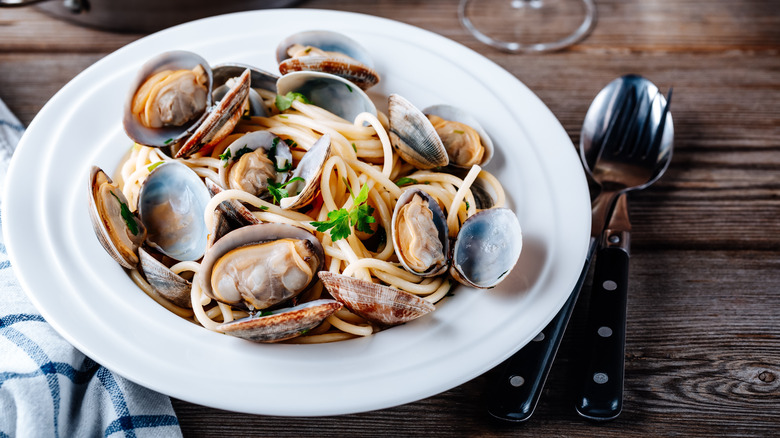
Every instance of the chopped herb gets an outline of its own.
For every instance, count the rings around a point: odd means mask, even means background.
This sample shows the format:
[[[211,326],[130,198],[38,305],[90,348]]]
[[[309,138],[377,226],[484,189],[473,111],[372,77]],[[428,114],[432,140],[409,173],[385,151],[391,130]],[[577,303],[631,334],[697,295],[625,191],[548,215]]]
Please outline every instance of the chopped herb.
[[[254,315],[257,317],[261,317],[273,315],[273,311],[269,310],[260,310]]]
[[[314,221],[310,223],[319,231],[324,232],[330,230],[330,237],[335,241],[348,237],[351,233],[350,224],[358,230],[372,235],[374,231],[370,228],[370,224],[376,222],[373,216],[374,208],[366,204],[368,197],[369,189],[368,185],[364,185],[356,197],[353,197],[354,205],[350,210],[343,208],[328,212],[328,221]],[[350,195],[353,195],[350,188]]]
[[[354,142],[351,144],[353,149],[357,154],[357,148],[355,143]]]
[[[400,187],[405,185],[414,184],[418,184],[418,181],[412,178],[404,177],[402,177],[396,181],[396,185]]]
[[[288,119],[288,117],[284,115],[279,115],[279,117],[284,119]]]
[[[269,210],[269,207],[262,205],[258,207],[261,211],[265,211]]]
[[[249,153],[254,151],[247,146],[244,146],[236,152],[234,158],[233,156],[233,161],[236,161],[240,159],[244,154]]]
[[[310,331],[311,329],[309,328],[307,328],[302,330],[298,333],[301,335],[304,335]]]
[[[307,54],[312,50],[312,47],[309,47],[305,49],[304,53],[308,53]]]
[[[470,205],[468,201],[464,201],[466,209],[467,210],[471,209],[470,208]]]
[[[166,145],[171,144],[169,143],[173,142],[174,139],[172,138],[167,139],[164,143]]]
[[[111,195],[114,196],[120,205],[120,209],[121,215],[125,223],[129,230],[132,234],[137,236],[139,231],[138,226],[135,220],[135,217],[129,209],[128,205],[120,200],[118,196],[112,191],[110,191]]]
[[[159,161],[157,162],[152,164],[147,167],[149,172],[153,171],[155,168],[164,163],[163,161]]]
[[[290,197],[287,189],[285,189],[286,186],[296,181],[301,181],[306,182],[303,178],[299,177],[295,177],[284,183],[277,183],[272,179],[268,178],[267,181],[268,185],[267,187],[274,199],[274,202],[278,202],[284,198]]]
[[[458,134],[463,134],[466,133],[462,130],[453,130],[453,133]]]
[[[294,148],[298,146],[296,142],[294,140],[290,139],[286,139],[285,141],[288,145],[290,148]]]
[[[353,91],[352,87],[348,84],[345,84],[347,88],[350,91],[348,92],[353,92]]]
[[[231,150],[226,148],[225,152],[219,155],[219,159],[224,162],[223,167],[225,167],[226,168],[228,164],[231,157]]]
[[[275,101],[276,106],[280,111],[284,111],[290,108],[293,102],[293,101],[297,100],[307,104],[311,104],[312,102],[302,94],[293,92],[288,92],[285,96],[277,95]]]

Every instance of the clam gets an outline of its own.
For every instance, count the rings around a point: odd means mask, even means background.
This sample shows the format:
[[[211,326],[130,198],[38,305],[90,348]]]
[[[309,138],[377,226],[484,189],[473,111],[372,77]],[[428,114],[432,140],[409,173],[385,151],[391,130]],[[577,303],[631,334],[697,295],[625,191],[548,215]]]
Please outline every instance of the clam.
[[[389,135],[393,147],[404,160],[418,169],[429,169],[446,166],[449,162],[447,151],[435,128],[424,114],[406,99],[397,94],[390,94],[388,101]]]
[[[494,147],[491,138],[474,117],[465,111],[450,105],[435,105],[422,110],[436,130],[447,152],[449,159],[449,165],[460,168],[469,168],[473,165],[485,166],[493,157]]]
[[[244,112],[245,107],[248,106],[248,99],[250,84],[250,71],[247,69],[236,79],[229,83],[230,88],[221,100],[215,104],[198,128],[184,143],[175,156],[179,158],[186,158],[199,151],[207,153],[218,143],[232,132]]]
[[[269,180],[280,184],[287,180],[293,164],[293,158],[288,144],[283,140],[267,131],[255,131],[243,135],[237,139],[226,148],[223,154],[223,160],[227,160],[226,171],[222,173],[222,186],[231,189],[239,189],[265,199],[271,198],[267,188]]]
[[[522,235],[519,222],[514,212],[505,208],[495,208],[481,211],[468,218],[462,225],[452,248],[452,265],[450,271],[451,276],[463,284],[479,288],[490,288],[494,287],[503,280],[516,264],[522,248]]]
[[[448,267],[449,241],[447,225],[445,215],[436,201],[421,189],[407,189],[400,197],[395,206],[391,222],[391,232],[396,256],[405,268],[414,274],[426,277],[438,275],[446,271]]]
[[[180,307],[192,307],[190,295],[191,291],[191,282],[174,273],[164,264],[158,260],[143,248],[139,248],[140,265],[146,279],[153,288],[163,297]]]
[[[364,91],[351,82],[341,77],[326,73],[310,71],[301,71],[286,74],[277,80],[277,91],[279,95],[285,95],[290,92],[299,93],[306,97],[311,103],[328,111],[352,123],[359,113],[367,112],[377,116],[376,107]]]
[[[276,83],[278,76],[255,67],[238,63],[224,63],[213,67],[214,90],[212,94],[214,101],[220,101],[229,90],[235,78],[240,77],[245,70],[250,70],[250,87],[248,96],[249,100],[249,115],[266,117],[270,115],[267,110],[259,93],[255,90],[260,89],[270,91],[276,94]]]
[[[89,178],[89,212],[95,233],[100,243],[113,259],[125,268],[131,269],[138,265],[138,249],[143,243],[146,237],[146,229],[140,219],[129,210],[128,201],[120,189],[103,170],[96,166],[92,166]]]
[[[196,54],[184,51],[172,51],[158,55],[144,64],[133,82],[125,104],[123,122],[124,128],[130,138],[140,144],[157,147],[179,144],[194,133],[206,117],[212,104],[211,92],[213,79],[211,70],[207,62]]]
[[[278,45],[276,55],[280,72],[284,75],[296,71],[316,71],[334,74],[345,78],[365,90],[378,83],[380,79],[378,74],[373,67],[373,62],[367,50],[352,39],[342,34],[330,31],[317,30],[297,33],[286,38]]]
[[[248,225],[257,224],[261,222],[252,214],[252,212],[239,201],[233,199],[224,201],[218,206],[215,212],[220,212],[215,221],[215,230],[212,230],[210,238],[215,241],[224,234],[233,229]],[[206,178],[204,182],[211,195],[215,195],[224,190],[221,186],[210,179]],[[225,222],[227,222],[224,228],[220,231],[219,227],[222,227]]]
[[[342,304],[336,301],[327,299],[320,299],[288,308],[267,312],[219,325],[216,329],[227,334],[256,342],[278,342],[299,336],[319,325],[329,316],[341,308]]]
[[[201,287],[206,295],[220,302],[250,309],[264,309],[278,304],[296,296],[308,288],[316,279],[316,273],[324,266],[324,250],[318,240],[308,231],[291,225],[271,223],[264,223],[240,228],[230,232],[215,243],[207,252],[201,264]]]
[[[204,184],[195,172],[185,165],[176,161],[168,161],[154,168],[143,183],[139,194],[138,213],[148,232],[147,243],[169,257],[181,261],[199,259],[205,251],[208,232],[202,215],[210,199],[210,195]]]
[[[319,277],[330,294],[353,312],[367,320],[382,326],[391,326],[408,322],[431,312],[435,309],[433,304],[415,295],[386,286],[368,282],[339,274],[324,271],[319,273]]]
[[[293,173],[290,184],[286,187],[289,193],[296,193],[295,195],[280,200],[280,206],[285,209],[298,209],[312,202],[319,192],[320,188],[320,180],[325,162],[329,159],[331,152],[331,144],[329,135],[325,134],[312,145],[312,147],[306,152]],[[302,180],[295,180],[295,178],[302,178]]]

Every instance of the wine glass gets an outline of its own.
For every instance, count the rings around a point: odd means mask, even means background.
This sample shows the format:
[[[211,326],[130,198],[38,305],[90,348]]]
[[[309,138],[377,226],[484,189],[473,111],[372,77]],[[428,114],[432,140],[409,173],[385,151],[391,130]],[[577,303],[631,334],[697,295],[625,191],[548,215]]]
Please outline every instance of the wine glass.
[[[504,51],[514,53],[548,52],[563,49],[586,37],[594,27],[596,19],[596,11],[594,0],[460,0],[458,12],[460,21],[479,41]]]

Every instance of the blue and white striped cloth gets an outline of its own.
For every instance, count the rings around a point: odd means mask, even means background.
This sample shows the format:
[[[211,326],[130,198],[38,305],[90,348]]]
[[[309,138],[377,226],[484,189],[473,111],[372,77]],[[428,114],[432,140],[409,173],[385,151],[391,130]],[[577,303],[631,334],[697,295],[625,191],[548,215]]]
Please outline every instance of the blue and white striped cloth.
[[[17,282],[0,232],[0,438],[23,437],[181,437],[178,421],[168,397],[137,385],[113,373],[72,347],[46,322],[29,300]],[[11,156],[24,128],[0,99],[0,188],[1,190]]]

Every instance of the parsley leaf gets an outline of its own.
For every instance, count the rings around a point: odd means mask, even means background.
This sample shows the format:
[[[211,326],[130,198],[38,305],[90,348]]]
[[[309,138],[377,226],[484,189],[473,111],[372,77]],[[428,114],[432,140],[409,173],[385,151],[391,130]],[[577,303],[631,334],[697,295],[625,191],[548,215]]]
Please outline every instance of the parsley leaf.
[[[231,157],[231,150],[226,148],[225,152],[219,155],[219,159],[224,162],[223,168],[224,167],[226,168],[228,164]]]
[[[293,101],[297,100],[308,104],[312,103],[307,97],[300,93],[288,92],[285,96],[277,95],[275,100],[275,104],[279,111],[284,111],[290,108],[293,102]]]
[[[345,84],[347,88],[350,91],[348,92],[353,92],[353,90],[351,86],[347,84]]]
[[[268,186],[267,187],[272,196],[273,196],[274,202],[278,202],[284,198],[290,197],[287,189],[285,189],[286,186],[296,181],[301,181],[306,182],[303,178],[299,177],[295,177],[284,183],[277,183],[272,179],[268,178],[267,181]]]
[[[162,162],[164,161],[159,161],[149,165],[147,168],[149,172],[153,171],[155,168],[164,163]]]
[[[274,137],[271,148],[269,150],[267,156],[273,164],[274,168],[277,173],[281,173],[289,171],[292,167],[292,163],[285,159],[285,164],[280,169],[277,165],[276,154],[276,149],[280,140],[280,137]]]
[[[372,216],[375,209],[366,203],[369,191],[369,185],[364,185],[356,197],[354,197],[354,206],[349,210],[343,208],[328,212],[328,221],[314,221],[310,223],[319,231],[324,232],[330,230],[331,237],[334,242],[347,237],[351,234],[350,224],[360,231],[370,234],[374,232],[370,227],[369,223],[374,223],[376,219]]]
[[[355,142],[351,143],[351,145],[354,151],[357,153],[357,148],[355,143],[353,143]]]
[[[462,130],[453,130],[452,132],[456,134],[463,134],[466,133]]]
[[[167,139],[164,143],[165,145],[169,145],[174,139],[172,138]]]
[[[121,215],[125,223],[129,230],[133,235],[137,236],[139,232],[135,217],[129,209],[128,205],[120,200],[118,196],[112,191],[110,191],[111,195],[119,202]]]
[[[240,159],[244,154],[249,153],[254,151],[247,146],[244,146],[236,152],[234,158],[233,156],[233,161],[236,161]]]
[[[418,181],[415,179],[406,177],[402,177],[395,182],[396,185],[400,187],[405,185],[414,184],[418,184]]]

